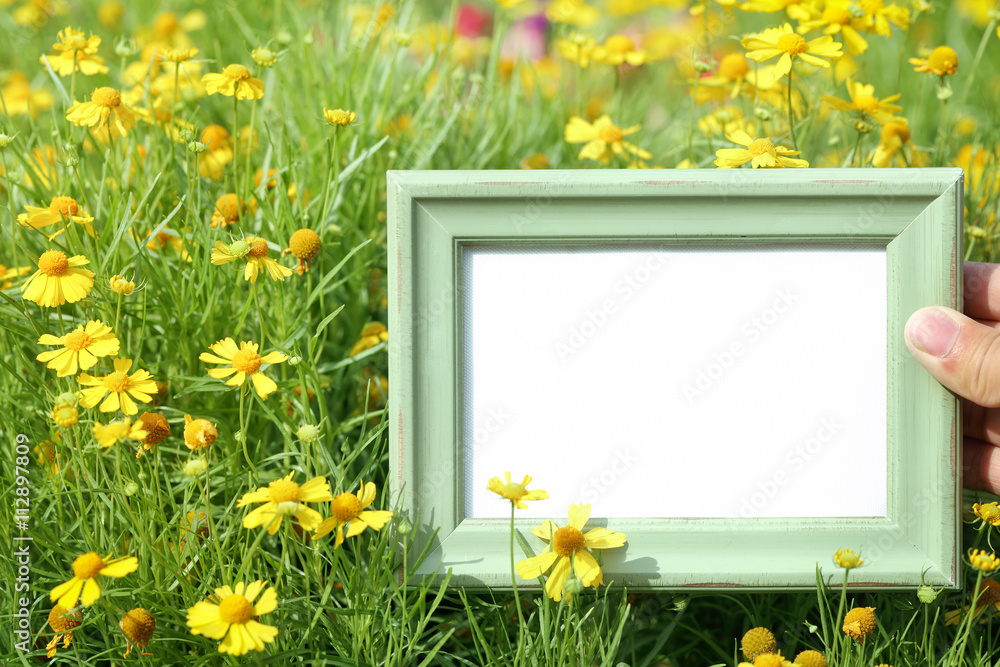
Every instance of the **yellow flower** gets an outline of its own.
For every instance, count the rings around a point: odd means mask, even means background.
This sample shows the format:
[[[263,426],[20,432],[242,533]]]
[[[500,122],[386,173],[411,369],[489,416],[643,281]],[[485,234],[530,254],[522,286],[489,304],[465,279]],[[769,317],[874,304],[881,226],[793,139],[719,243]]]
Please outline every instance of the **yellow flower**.
[[[38,269],[22,287],[23,298],[45,307],[55,307],[67,303],[75,303],[89,294],[93,286],[93,272],[79,268],[90,262],[82,255],[68,257],[63,251],[47,250],[38,259]]]
[[[144,403],[149,403],[152,399],[151,395],[158,391],[149,371],[138,369],[130,376],[128,372],[133,364],[132,360],[117,358],[114,362],[114,372],[102,377],[95,377],[85,373],[80,375],[77,380],[80,385],[91,387],[82,391],[81,407],[92,408],[100,402],[99,411],[104,412],[113,412],[119,409],[127,416],[135,415],[139,410],[132,398]]]
[[[6,107],[6,111],[9,116],[26,115],[36,118],[39,112],[51,108],[53,101],[52,93],[40,88],[32,88],[28,77],[19,71],[13,71],[8,76],[2,88],[2,95]]]
[[[981,505],[978,503],[973,504],[973,513],[984,522],[996,527],[1000,527],[1000,505],[997,501]]]
[[[225,383],[229,386],[242,386],[249,376],[259,396],[263,399],[278,388],[276,383],[262,373],[261,366],[265,364],[274,364],[286,361],[288,357],[282,353],[275,351],[262,357],[258,352],[258,344],[243,340],[238,348],[233,338],[228,337],[210,346],[215,355],[204,352],[199,356],[200,360],[207,363],[222,364],[229,367],[209,369],[208,373],[212,378],[221,379],[234,375]]]
[[[200,51],[196,48],[167,48],[165,49],[156,51],[155,57],[163,61],[178,64],[188,61],[196,55]]]
[[[592,124],[576,116],[571,117],[565,128],[565,140],[569,143],[585,143],[578,156],[579,159],[594,159],[605,165],[616,155],[629,160],[633,156],[643,159],[650,159],[652,154],[622,139],[636,132],[642,127],[635,125],[624,129],[614,125],[608,115],[602,115]]]
[[[216,201],[211,220],[212,229],[220,226],[224,228],[228,225],[235,224],[246,211],[246,205],[236,194],[232,193],[221,195]],[[233,158],[230,150],[229,157],[229,161]]]
[[[550,163],[547,157],[541,153],[534,153],[523,158],[519,163],[519,169],[546,169],[550,168]]]
[[[206,146],[207,150],[198,159],[200,175],[217,181],[222,179],[224,167],[233,160],[233,148],[230,134],[225,128],[219,125],[214,124],[206,126],[199,137],[199,141]],[[233,205],[239,208],[239,199],[233,194]],[[216,211],[220,206],[221,198],[216,204]],[[213,213],[213,223],[217,219]]]
[[[6,290],[13,286],[13,278],[17,278],[31,272],[31,266],[15,267],[9,268],[2,264],[0,264],[0,291]]]
[[[355,121],[356,117],[355,112],[349,110],[337,109],[329,110],[324,107],[323,110],[323,115],[326,122],[331,125],[340,126],[347,125]]]
[[[549,498],[549,494],[543,490],[536,490],[528,491],[526,488],[533,478],[526,474],[520,483],[511,483],[511,472],[504,472],[504,481],[497,477],[490,478],[487,489],[506,499],[519,509],[528,509],[524,501],[535,501]]]
[[[975,568],[986,574],[988,574],[1000,567],[1000,559],[997,558],[994,553],[976,549],[969,555],[970,564]]]
[[[349,356],[354,356],[383,342],[388,341],[388,334],[386,326],[379,322],[372,322],[365,325],[362,331],[359,339],[350,350]]]
[[[516,565],[518,575],[526,579],[537,578],[549,571],[545,587],[546,592],[551,599],[558,601],[562,598],[564,585],[572,568],[583,585],[595,587],[603,583],[603,574],[600,567],[588,549],[604,549],[620,547],[626,542],[626,535],[604,528],[594,528],[586,533],[582,532],[591,513],[591,505],[570,505],[568,512],[569,526],[558,527],[550,519],[532,530],[535,535],[550,542],[540,555],[519,561]]]
[[[917,58],[910,58],[909,63],[915,66],[914,71],[920,73],[928,73],[940,76],[952,75],[958,70],[958,58],[957,54],[951,47],[945,46],[939,46],[933,50],[927,59]]]
[[[97,579],[98,575],[105,577],[120,578],[135,571],[138,567],[137,557],[129,556],[111,560],[109,556],[102,558],[95,552],[89,552],[76,558],[72,565],[74,575],[72,579],[53,588],[50,594],[50,600],[67,609],[75,608],[78,600],[85,606],[90,606],[101,597],[101,589]]]
[[[148,433],[142,440],[142,445],[136,458],[139,458],[143,449],[148,450],[154,446],[159,444],[168,437],[171,431],[170,425],[162,414],[158,413],[153,413],[145,412],[138,417],[143,429]]]
[[[717,73],[713,76],[700,78],[698,82],[700,96],[702,86],[715,87],[726,87],[732,85],[732,90],[729,98],[736,98],[741,91],[747,75],[750,69],[747,61],[742,53],[730,53],[723,57],[719,64]],[[701,98],[696,101],[700,104],[709,100]]]
[[[71,612],[61,605],[55,604],[48,615],[48,623],[52,629],[56,633],[52,640],[47,644],[47,657],[51,658],[56,655],[58,642],[63,639],[63,647],[68,648],[72,640],[74,629],[82,623],[82,613],[78,608]]]
[[[586,68],[589,64],[596,46],[595,40],[591,37],[582,33],[572,32],[567,39],[557,39],[556,46],[561,56],[575,63],[582,68]]]
[[[829,67],[829,63],[822,58],[836,59],[842,55],[841,44],[833,41],[832,36],[826,35],[807,42],[803,37],[795,33],[790,24],[786,23],[781,28],[769,28],[758,34],[747,36],[740,42],[747,51],[747,57],[759,62],[781,55],[773,75],[779,79],[790,72],[793,58],[799,58],[811,65],[819,67]]]
[[[60,403],[55,406],[51,412],[51,416],[54,422],[59,426],[65,428],[72,428],[78,421],[78,412],[75,406],[71,403]]]
[[[873,154],[871,159],[873,166],[882,168],[890,166],[896,155],[901,154],[906,143],[912,145],[910,138],[910,131],[906,119],[900,118],[883,125],[880,134],[880,142]]]
[[[741,648],[745,659],[752,661],[758,656],[764,654],[773,653],[776,649],[776,639],[771,631],[764,627],[756,627],[747,631],[742,638],[741,643]]]
[[[119,295],[126,296],[132,294],[135,288],[134,282],[126,279],[123,276],[115,274],[109,281],[109,288],[115,293]]]
[[[203,76],[201,80],[209,95],[217,93],[227,96],[234,96],[238,99],[249,99],[254,100],[263,98],[264,86],[262,81],[251,76],[249,71],[245,66],[238,64],[231,64],[225,68],[221,74],[210,73]]]
[[[823,96],[823,101],[828,107],[838,110],[854,110],[871,117],[881,124],[899,120],[894,114],[902,110],[901,106],[889,103],[900,98],[900,94],[896,94],[880,100],[874,96],[874,85],[853,82],[848,77],[847,84],[851,102],[836,97],[828,96]]]
[[[130,440],[140,442],[146,438],[148,434],[141,420],[136,420],[133,424],[129,418],[111,422],[105,426],[96,422],[92,428],[94,436],[100,446],[106,449],[121,441]]]
[[[218,435],[217,427],[206,419],[194,419],[189,415],[185,414],[185,420],[184,437],[185,445],[191,450],[196,451],[209,446],[217,439]]]
[[[988,607],[992,605],[995,611],[1000,611],[1000,583],[992,579],[984,579],[980,584],[973,617],[976,617]],[[959,623],[963,619],[963,614],[967,614],[972,606],[966,606],[964,610],[956,609],[947,611],[944,616],[945,625],[954,625]]]
[[[821,652],[813,650],[804,650],[797,655],[793,663],[794,665],[798,665],[800,667],[828,667],[828,662]]]
[[[135,126],[135,118],[131,110],[122,104],[121,94],[115,89],[108,87],[101,87],[94,90],[89,102],[75,102],[67,111],[66,118],[76,125],[100,129],[105,128],[114,136],[124,137],[130,129]]]
[[[807,9],[808,5],[807,0],[750,0],[739,6],[741,10],[749,12],[774,13],[776,12],[785,11],[788,17],[798,21],[807,20],[810,15]]]
[[[133,643],[140,647],[146,647],[155,630],[155,621],[151,614],[145,608],[135,608],[126,613],[120,620],[120,628],[126,636],[127,649],[123,656],[127,658],[131,651]],[[143,652],[141,648],[136,650],[140,655],[151,656],[153,654]]]
[[[337,495],[331,502],[331,516],[318,525],[314,538],[321,538],[336,529],[335,550],[347,539],[359,535],[368,527],[376,531],[380,530],[393,516],[392,512],[381,510],[365,510],[374,502],[377,492],[376,485],[372,482],[365,483],[361,479],[358,494],[347,492]],[[344,531],[344,526],[348,526],[346,535]]]
[[[67,196],[57,196],[52,199],[48,207],[44,208],[25,205],[26,213],[18,214],[18,222],[23,226],[37,229],[64,222],[71,222],[83,225],[90,236],[94,236],[95,232],[92,226],[93,218],[80,208],[76,200]],[[60,229],[59,231],[49,236],[50,241],[65,230]]]
[[[851,23],[858,20],[851,13],[852,4],[850,0],[827,0],[821,13],[816,7],[805,7],[811,14],[809,19],[799,21],[797,32],[804,34],[814,30],[823,29],[823,33],[828,35],[841,34],[850,54],[855,55],[865,52],[868,47],[868,43],[855,28]]]
[[[876,625],[876,619],[874,613],[875,607],[859,607],[849,610],[845,616],[843,624],[843,632],[859,642],[863,643],[865,638],[871,634],[875,629]]]
[[[263,651],[265,643],[273,642],[278,633],[277,627],[257,623],[254,617],[273,612],[277,606],[277,594],[273,587],[265,588],[267,582],[257,580],[245,587],[243,582],[236,583],[234,591],[228,585],[214,589],[215,597],[200,601],[187,610],[187,624],[191,629],[192,634],[223,640],[219,646],[219,652],[237,656],[245,654],[250,650]],[[262,590],[263,594],[257,602],[252,604]]]
[[[555,23],[563,23],[585,28],[595,25],[600,17],[599,11],[582,0],[552,0],[546,9],[545,14],[546,18]]]
[[[295,272],[300,275],[308,271],[312,262],[319,253],[321,245],[321,240],[318,234],[313,230],[306,228],[302,228],[293,233],[289,240],[289,247],[283,252],[289,252],[300,262]]]
[[[837,566],[847,570],[853,569],[859,567],[864,563],[864,559],[860,557],[860,553],[850,549],[840,549],[834,554],[833,558]]]
[[[57,53],[41,57],[40,62],[44,64],[46,58],[53,70],[61,76],[69,76],[78,71],[87,76],[106,73],[110,70],[104,64],[104,59],[96,54],[101,41],[100,37],[92,35],[88,38],[84,37],[83,31],[67,27],[57,34],[59,40],[52,47]]]
[[[255,283],[259,272],[266,270],[272,280],[281,281],[292,274],[293,270],[279,264],[274,260],[268,257],[269,248],[267,243],[264,239],[254,236],[249,236],[228,246],[224,243],[218,240],[211,256],[212,265],[220,265],[240,259],[246,259],[244,274],[245,280]]]
[[[296,473],[293,471],[283,478],[273,481],[266,487],[262,487],[253,492],[247,493],[238,501],[237,507],[241,508],[251,503],[265,503],[246,515],[243,520],[243,527],[251,529],[262,525],[266,527],[269,534],[275,534],[280,527],[284,516],[294,516],[305,531],[313,531],[322,522],[322,517],[317,511],[306,506],[305,502],[323,502],[333,500],[328,483],[324,477],[315,477],[300,486],[291,479]]]
[[[604,44],[594,47],[591,58],[596,62],[617,66],[624,64],[638,66],[650,61],[652,57],[645,51],[637,48],[635,42],[629,37],[618,33],[607,38]]]
[[[856,28],[888,38],[892,36],[890,22],[903,30],[908,29],[910,21],[910,10],[899,6],[894,3],[886,6],[883,0],[860,0],[856,6],[862,12],[861,16],[854,19],[852,25]]]
[[[765,653],[758,655],[754,658],[752,663],[744,662],[739,663],[737,667],[792,667],[793,663],[786,659],[779,653]]]
[[[786,156],[798,155],[801,151],[794,151],[781,146],[775,147],[771,139],[766,137],[753,139],[740,129],[726,135],[728,140],[745,147],[741,149],[721,149],[716,152],[717,156],[714,164],[721,168],[732,168],[739,167],[750,161],[752,168],[781,168],[785,167],[802,168],[810,166],[806,160],[791,158]]]
[[[505,9],[511,9],[523,3],[526,0],[495,0],[499,6]]]
[[[118,355],[120,343],[110,328],[99,320],[93,320],[84,325],[79,325],[75,330],[64,336],[59,337],[49,334],[43,334],[38,340],[39,345],[60,345],[61,349],[45,351],[36,356],[36,360],[47,364],[48,368],[57,370],[58,378],[76,374],[78,369],[87,370],[97,364],[99,357]]]

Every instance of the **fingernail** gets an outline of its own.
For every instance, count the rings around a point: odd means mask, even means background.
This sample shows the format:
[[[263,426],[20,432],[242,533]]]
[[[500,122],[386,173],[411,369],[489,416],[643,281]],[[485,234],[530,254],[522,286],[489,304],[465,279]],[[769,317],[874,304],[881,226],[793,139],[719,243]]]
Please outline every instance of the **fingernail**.
[[[961,324],[940,310],[933,308],[926,308],[912,315],[907,324],[906,330],[907,338],[914,347],[928,354],[939,357],[947,355],[951,350],[958,336]]]

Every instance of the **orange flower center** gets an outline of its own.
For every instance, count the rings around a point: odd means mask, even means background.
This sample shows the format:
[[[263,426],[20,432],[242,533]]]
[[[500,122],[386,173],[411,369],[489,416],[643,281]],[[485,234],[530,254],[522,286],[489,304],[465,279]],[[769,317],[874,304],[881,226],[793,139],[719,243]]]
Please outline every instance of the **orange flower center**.
[[[870,95],[861,95],[853,99],[855,108],[864,112],[871,113],[878,110],[878,99]]]
[[[947,46],[939,46],[933,51],[928,59],[928,64],[933,71],[939,75],[948,74],[953,74],[957,71],[958,65],[958,57],[956,52],[951,48]]]
[[[69,262],[66,254],[61,251],[50,250],[43,253],[38,260],[38,266],[40,271],[46,275],[54,277],[62,276],[66,274],[69,268]]]
[[[103,385],[109,392],[118,393],[126,392],[130,386],[130,378],[125,372],[116,371],[103,378]]]
[[[223,75],[230,80],[244,80],[250,78],[250,74],[248,69],[244,65],[234,64],[226,67],[223,71]]]
[[[97,575],[105,566],[103,559],[96,552],[90,552],[76,558],[73,562],[72,567],[75,577],[82,580],[90,579]]]
[[[92,102],[105,107],[112,108],[120,106],[121,102],[121,97],[118,91],[109,87],[100,87],[93,92],[91,100]]]
[[[81,624],[82,614],[77,610],[70,616],[66,616],[68,610],[60,605],[56,604],[49,613],[48,620],[49,624],[56,633],[63,633],[73,629]]]
[[[245,238],[244,241],[250,245],[250,249],[247,254],[249,257],[256,258],[267,257],[269,249],[266,241],[262,238],[250,236]]]
[[[251,349],[241,349],[233,355],[231,366],[238,371],[250,374],[257,372],[261,364],[261,356]]]
[[[769,138],[761,138],[753,141],[748,148],[748,152],[755,157],[766,153],[775,154],[775,148],[772,142]]]
[[[200,137],[200,141],[206,145],[211,150],[215,150],[223,146],[228,140],[230,136],[227,130],[221,126],[213,124],[205,127]]]
[[[600,128],[598,132],[598,137],[607,143],[611,144],[616,143],[621,141],[624,135],[621,129],[614,125],[607,125]]]
[[[786,53],[793,55],[797,55],[806,51],[807,47],[806,41],[802,36],[795,34],[784,34],[777,40],[777,48]]]
[[[308,259],[316,256],[320,250],[321,240],[317,233],[310,229],[300,229],[291,235],[289,242],[289,247],[293,256],[299,259]]]
[[[76,351],[85,349],[92,344],[92,339],[83,329],[78,329],[66,335],[64,339],[64,346],[69,349]]]
[[[749,70],[749,66],[745,56],[735,53],[724,57],[720,63],[719,70],[719,75],[728,80],[733,81],[745,76]]]
[[[608,51],[616,53],[626,53],[635,50],[635,42],[629,37],[622,35],[613,35],[608,37],[605,43],[605,47]]]
[[[246,623],[252,616],[253,608],[249,601],[242,595],[234,594],[221,601],[218,612],[220,620],[225,623],[241,625]]]
[[[155,623],[153,618],[146,609],[140,608],[135,608],[125,614],[120,621],[120,626],[122,630],[132,641],[141,646],[147,645],[155,629]]]
[[[882,143],[889,143],[891,140],[899,138],[900,143],[910,140],[910,131],[907,124],[891,122],[884,125],[882,129],[881,136]]]
[[[269,492],[271,501],[275,503],[292,502],[297,501],[300,489],[299,485],[295,482],[289,479],[279,479],[269,483]]]
[[[175,13],[171,12],[165,12],[158,15],[155,19],[153,25],[154,30],[161,35],[169,35],[176,31],[179,26],[179,21]]]
[[[68,218],[79,214],[79,206],[75,199],[65,196],[57,196],[52,199],[49,207],[50,211],[58,212]]]
[[[340,522],[346,522],[358,516],[362,510],[362,506],[360,500],[352,493],[346,492],[336,496],[331,503],[331,511],[334,517]]]
[[[216,205],[216,210],[221,213],[224,218],[231,221],[237,220],[240,214],[242,207],[242,203],[236,194],[229,193],[224,195],[217,200]]]
[[[569,557],[584,546],[585,539],[581,531],[574,527],[570,526],[565,526],[556,530],[552,538],[551,546],[553,551],[560,556]]]

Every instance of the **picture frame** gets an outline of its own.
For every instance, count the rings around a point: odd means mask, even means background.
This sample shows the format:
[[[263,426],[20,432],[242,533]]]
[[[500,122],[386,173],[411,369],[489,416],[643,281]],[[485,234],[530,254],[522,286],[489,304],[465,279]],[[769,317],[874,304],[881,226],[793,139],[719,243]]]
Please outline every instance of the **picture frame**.
[[[963,173],[959,168],[917,169],[389,171],[388,179],[390,481],[426,555],[416,574],[449,574],[455,586],[511,588],[511,503],[485,490],[490,476],[534,474],[530,488],[562,490],[515,513],[513,524],[529,551],[538,554],[547,544],[529,532],[545,517],[566,525],[568,491],[584,489],[593,458],[609,454],[588,437],[627,425],[632,443],[651,443],[642,463],[603,492],[574,502],[594,502],[590,523],[627,534],[626,546],[603,552],[604,580],[636,590],[687,589],[793,590],[815,588],[817,563],[826,577],[834,575],[833,553],[845,547],[861,551],[865,563],[848,582],[853,587],[912,588],[924,583],[955,588],[960,582],[961,434],[960,403],[911,357],[902,333],[910,313],[930,304],[962,309]],[[538,388],[533,372],[519,385],[550,315],[578,297],[598,305],[576,319],[578,338],[602,340],[582,350],[618,349],[643,388],[636,413],[585,379],[618,366],[594,355],[568,379],[551,368]],[[660,257],[672,274],[647,291],[644,306],[615,321],[634,323],[617,339],[597,324],[623,309],[603,310],[591,274],[621,275],[621,261]],[[721,306],[720,296],[757,284],[769,299],[778,276],[816,296],[780,323],[788,332],[768,338],[770,361],[757,366],[748,334],[735,325],[768,315],[748,298]],[[803,413],[834,404],[858,426],[821,453],[825,462],[800,479],[773,441],[799,438],[807,454],[824,433],[790,425]],[[470,414],[491,415],[476,401],[492,392],[520,401],[517,423],[530,425],[478,447],[475,434],[489,433],[489,422],[470,424]],[[698,364],[710,381],[722,369],[710,412],[684,408],[684,384],[698,391]],[[766,450],[778,467],[749,487],[754,452]],[[675,330],[687,332],[669,367],[659,368]],[[664,385],[669,419],[646,399]],[[711,339],[685,377],[678,370],[703,340]],[[647,321],[660,337],[631,336],[646,327]],[[756,502],[785,483],[790,491]],[[538,588],[539,580],[521,580],[519,589]],[[701,441],[706,430],[729,436]],[[564,347],[573,351],[571,319]],[[558,356],[550,337],[538,343]],[[592,396],[617,406],[605,412]],[[726,395],[727,382],[740,391]]]

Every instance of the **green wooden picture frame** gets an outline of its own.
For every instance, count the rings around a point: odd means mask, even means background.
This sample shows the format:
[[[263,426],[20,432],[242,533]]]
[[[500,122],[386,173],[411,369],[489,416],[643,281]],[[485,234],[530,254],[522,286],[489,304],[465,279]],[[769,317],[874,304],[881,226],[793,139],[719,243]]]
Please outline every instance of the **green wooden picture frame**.
[[[955,588],[960,580],[961,424],[958,399],[935,381],[908,353],[902,335],[909,314],[928,304],[962,309],[963,175],[961,169],[935,169],[879,169],[479,171],[388,171],[390,484],[417,530],[417,547],[429,549],[418,574],[451,572],[451,584],[468,587],[511,588],[509,519],[466,518],[463,450],[463,252],[469,247],[605,246],[656,244],[676,247],[773,244],[881,246],[886,256],[886,511],[883,517],[771,518],[673,518],[623,517],[603,521],[597,506],[589,526],[603,525],[628,535],[626,547],[604,552],[604,580],[637,589],[732,588],[746,590],[814,588],[818,562],[825,575],[833,576],[832,553],[841,548],[861,549],[866,563],[850,578],[852,587],[910,588],[925,582]],[[529,532],[541,520],[517,518],[514,526],[536,555],[546,545]],[[553,507],[550,518],[565,526],[566,507]],[[514,476],[530,472],[530,462],[517,462]],[[538,587],[538,580],[519,580],[518,587]],[[852,492],[852,480],[844,479],[844,493]]]

